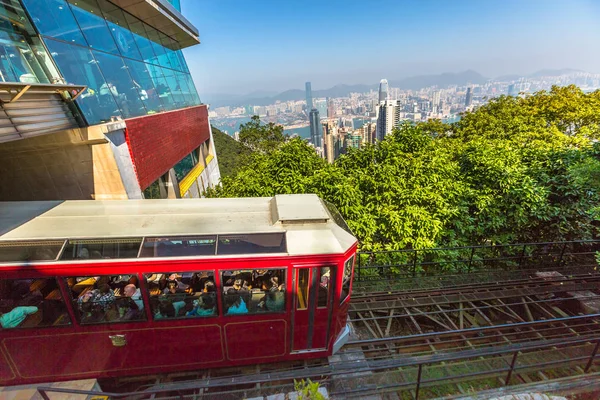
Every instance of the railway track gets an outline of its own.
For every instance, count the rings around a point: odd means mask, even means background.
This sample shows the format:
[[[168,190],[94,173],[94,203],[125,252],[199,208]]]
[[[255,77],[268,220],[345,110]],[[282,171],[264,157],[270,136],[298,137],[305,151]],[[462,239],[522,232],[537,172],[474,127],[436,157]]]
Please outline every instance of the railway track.
[[[512,279],[474,284],[451,285],[447,287],[393,292],[378,291],[369,296],[357,295],[351,302],[351,320],[356,327],[356,334],[340,353],[327,359],[323,359],[203,371],[193,377],[182,374],[168,378],[172,383],[159,379],[142,387],[146,392],[160,390],[163,395],[184,395],[196,398],[236,399],[292,391],[294,380],[310,378],[328,388],[334,398],[364,397],[375,393],[402,399],[431,398],[447,394],[459,394],[511,384],[525,384],[584,374],[598,370],[594,362],[600,339],[600,311],[595,313],[582,309],[582,303],[599,301],[600,275],[561,270],[561,275],[536,276],[534,272],[527,275],[511,275]],[[150,398],[143,392],[137,392],[135,398]],[[370,330],[360,324],[370,324]]]

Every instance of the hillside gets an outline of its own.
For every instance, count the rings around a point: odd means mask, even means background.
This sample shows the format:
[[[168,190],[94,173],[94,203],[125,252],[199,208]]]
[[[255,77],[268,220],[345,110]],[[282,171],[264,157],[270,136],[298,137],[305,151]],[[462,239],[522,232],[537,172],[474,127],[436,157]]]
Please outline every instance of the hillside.
[[[230,177],[234,176],[242,165],[242,160],[251,154],[251,150],[235,140],[225,133],[213,126],[212,129],[214,142],[217,154],[220,171],[222,177]]]

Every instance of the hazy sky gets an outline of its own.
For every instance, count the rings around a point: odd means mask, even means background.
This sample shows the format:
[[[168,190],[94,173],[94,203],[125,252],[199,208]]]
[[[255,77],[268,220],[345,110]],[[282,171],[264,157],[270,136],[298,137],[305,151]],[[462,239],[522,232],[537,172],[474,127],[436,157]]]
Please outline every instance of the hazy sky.
[[[377,83],[381,78],[396,79],[414,75],[458,71],[473,69],[488,77],[512,73],[527,74],[543,68],[573,68],[600,73],[600,1],[592,0],[438,0],[182,0],[183,14],[199,29],[201,44],[185,50],[185,55],[200,94],[223,93],[241,94],[257,91],[280,91],[292,88],[303,88],[305,81],[311,81],[313,89],[324,89],[336,84]]]

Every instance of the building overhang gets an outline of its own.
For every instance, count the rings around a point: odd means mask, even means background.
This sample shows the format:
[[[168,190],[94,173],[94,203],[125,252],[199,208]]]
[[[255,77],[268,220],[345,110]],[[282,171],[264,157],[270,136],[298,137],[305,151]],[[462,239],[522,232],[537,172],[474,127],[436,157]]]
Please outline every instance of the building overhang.
[[[114,4],[151,26],[176,40],[181,48],[189,47],[200,43],[199,35],[198,31],[181,13],[165,0],[109,0]]]
[[[87,86],[75,85],[24,83],[19,83],[1,82],[0,87],[0,143],[53,133],[67,129],[76,128],[80,126],[77,112],[73,105],[73,101],[85,90]]]

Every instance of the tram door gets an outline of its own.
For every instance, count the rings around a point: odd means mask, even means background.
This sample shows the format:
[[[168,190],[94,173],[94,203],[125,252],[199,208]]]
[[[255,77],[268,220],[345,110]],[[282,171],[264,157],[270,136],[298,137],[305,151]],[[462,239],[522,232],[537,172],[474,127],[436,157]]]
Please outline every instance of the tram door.
[[[292,340],[292,352],[325,350],[328,342],[331,313],[331,308],[333,291],[331,275],[333,271],[333,266],[312,266],[308,267],[294,267],[294,292]]]

